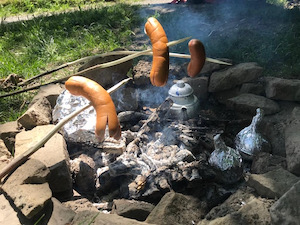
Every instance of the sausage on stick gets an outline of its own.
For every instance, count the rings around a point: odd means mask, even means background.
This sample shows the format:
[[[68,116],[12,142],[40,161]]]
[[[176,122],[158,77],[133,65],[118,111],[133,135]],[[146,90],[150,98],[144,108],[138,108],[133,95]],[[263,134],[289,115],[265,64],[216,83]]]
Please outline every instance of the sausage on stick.
[[[153,17],[149,17],[145,25],[145,31],[146,33],[149,37],[151,41],[152,47],[153,57],[152,70],[151,68],[150,78],[152,85],[157,86],[164,86],[166,83],[168,79],[169,67],[169,50],[167,45],[168,41],[166,34],[163,28],[159,22],[158,20]]]
[[[84,97],[88,99],[96,110],[96,117],[97,115],[95,133],[100,142],[104,140],[104,138],[106,125],[108,124],[109,130],[109,135],[118,140],[121,136],[121,130],[119,122],[115,108],[115,106],[110,96],[106,90],[100,85],[94,81],[84,77],[78,76],[72,76],[65,82],[65,86],[68,91],[72,94],[77,96],[79,95]]]
[[[200,40],[195,39],[191,39],[188,44],[189,49],[191,57],[191,59],[188,65],[187,70],[188,74],[190,77],[194,77],[198,74],[199,74],[205,63],[206,59],[205,49],[204,46]]]

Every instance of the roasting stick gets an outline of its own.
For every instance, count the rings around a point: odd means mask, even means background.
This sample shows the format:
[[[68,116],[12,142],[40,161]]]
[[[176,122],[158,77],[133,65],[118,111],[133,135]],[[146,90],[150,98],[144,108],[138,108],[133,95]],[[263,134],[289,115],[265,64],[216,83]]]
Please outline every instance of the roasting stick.
[[[21,90],[1,95],[0,94],[0,98],[5,97],[11,96],[17,94],[31,90],[37,89],[37,88],[48,85],[48,84],[57,83],[61,82],[71,77],[72,76],[82,75],[84,73],[100,68],[106,68],[114,66],[130,60],[145,54],[152,52],[152,49],[147,49],[147,50],[135,52],[130,55],[124,57],[113,61],[101,64],[99,64],[81,71],[66,77],[57,80],[34,86]],[[166,45],[171,46],[176,45],[185,41],[191,38],[192,37],[188,37],[170,42]],[[80,59],[73,62],[67,63],[69,65],[65,66],[60,66],[61,69],[79,62],[83,61],[84,60],[82,59]],[[112,54],[104,53],[103,55],[114,55]],[[100,55],[98,56],[92,56],[91,58],[97,57],[101,56]],[[85,60],[89,57],[85,57],[84,59]],[[59,71],[54,69],[53,71]],[[36,77],[40,77],[38,74]]]
[[[22,86],[29,83],[34,80],[45,75],[47,75],[60,70],[79,63],[94,59],[99,57],[103,57],[117,55],[133,55],[137,53],[141,53],[140,55],[153,55],[152,49],[151,51],[147,50],[145,51],[114,51],[96,55],[92,56],[88,56],[71,62],[66,63],[54,69],[37,75],[18,84],[18,86]],[[186,54],[174,53],[169,53],[169,56],[179,58],[191,59],[191,55]],[[231,65],[233,64],[229,63],[219,60],[207,57],[206,56],[206,61],[219,64],[227,65]],[[178,44],[190,38],[191,37],[186,37],[188,38],[181,39],[167,43],[168,47]],[[99,65],[102,65],[101,68],[106,68],[104,64],[106,64],[106,63],[102,64]],[[107,64],[106,66],[108,67],[113,65],[111,64]],[[134,58],[139,56],[139,55],[135,55]],[[116,64],[112,64],[115,65],[120,64],[116,62]],[[126,60],[126,61],[131,59],[133,58],[131,58]],[[111,63],[115,62],[116,61],[112,61]]]
[[[15,158],[7,165],[0,171],[0,180],[8,174],[14,170],[23,163],[34,153],[39,149],[58,131],[69,121],[77,115],[88,108],[93,105],[90,103],[85,106],[84,106],[80,109],[72,113],[66,117],[57,124],[55,126],[47,135],[34,146],[30,148],[25,152],[21,154]],[[111,88],[106,91],[111,94],[117,90],[131,80],[133,78],[128,78],[121,81],[115,85]]]

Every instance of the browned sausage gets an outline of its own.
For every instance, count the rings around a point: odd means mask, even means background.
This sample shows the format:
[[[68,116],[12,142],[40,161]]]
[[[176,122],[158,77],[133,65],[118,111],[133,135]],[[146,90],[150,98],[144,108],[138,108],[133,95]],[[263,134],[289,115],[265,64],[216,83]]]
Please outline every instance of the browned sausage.
[[[196,39],[193,39],[189,41],[188,45],[191,57],[191,60],[187,68],[188,75],[191,77],[193,77],[200,73],[200,72],[204,65],[206,58],[205,49],[201,41]]]
[[[145,31],[147,35],[148,35],[150,39],[152,44],[153,60],[152,67],[150,75],[150,78],[152,85],[157,86],[163,86],[167,83],[169,70],[169,50],[167,45],[168,41],[166,34],[163,28],[156,18],[150,17],[146,23],[145,26]]]
[[[73,76],[65,82],[65,86],[68,91],[72,94],[77,96],[79,95],[84,97],[88,99],[91,103],[95,109],[97,118],[96,119],[96,126],[95,133],[100,142],[104,140],[105,131],[107,123],[109,128],[109,135],[118,140],[121,136],[121,131],[119,122],[115,108],[115,106],[108,92],[100,85],[94,81],[84,77],[78,76]]]

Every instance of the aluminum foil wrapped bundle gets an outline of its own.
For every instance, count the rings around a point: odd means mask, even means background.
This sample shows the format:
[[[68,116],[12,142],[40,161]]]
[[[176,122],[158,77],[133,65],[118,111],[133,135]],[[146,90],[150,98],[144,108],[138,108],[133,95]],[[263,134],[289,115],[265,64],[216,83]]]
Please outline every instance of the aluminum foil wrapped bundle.
[[[244,159],[248,160],[252,160],[254,155],[261,151],[263,147],[268,145],[268,143],[257,130],[257,128],[263,117],[263,110],[259,108],[257,108],[256,112],[257,112],[255,116],[253,118],[251,124],[247,127],[246,127],[238,133],[235,139],[235,144],[236,148],[241,154],[243,158]]]
[[[86,142],[88,141],[97,143],[97,141],[94,134],[96,117],[96,113],[93,107],[91,107],[86,110],[82,112],[66,124],[65,124],[63,128],[64,134],[67,139],[71,139],[75,142]],[[57,100],[57,103],[53,111],[53,120],[58,122],[73,112],[81,108],[89,103],[89,101],[81,96],[77,96],[71,95],[69,91],[66,90],[62,93],[61,93]]]
[[[221,140],[220,134],[217,134],[214,138],[214,143],[215,149],[211,154],[209,160],[209,164],[214,167],[217,175],[217,180],[221,182],[221,183],[225,183],[229,184],[237,182],[241,177],[243,172],[242,159],[242,158],[238,151],[230,147],[226,146],[226,145],[222,139]]]

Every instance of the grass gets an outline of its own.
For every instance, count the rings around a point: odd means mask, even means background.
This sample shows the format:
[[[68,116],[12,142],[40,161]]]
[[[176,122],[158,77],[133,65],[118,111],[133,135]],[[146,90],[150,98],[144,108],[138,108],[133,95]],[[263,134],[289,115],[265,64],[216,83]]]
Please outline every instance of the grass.
[[[136,12],[137,6],[127,5],[120,3],[107,6],[103,6],[90,9],[64,13],[47,17],[39,17],[29,21],[5,24],[0,24],[0,52],[0,78],[4,78],[12,73],[18,74],[24,78],[28,78],[41,72],[66,62],[75,60],[79,58],[97,53],[107,52],[120,47],[125,47],[131,44],[132,30],[139,21]],[[25,95],[13,97],[0,99],[0,122],[8,121],[17,118],[20,114],[19,110],[20,104],[23,104]]]
[[[23,14],[34,13],[39,14],[45,12],[59,12],[72,9],[78,7],[85,8],[86,6],[90,7],[102,5],[106,0],[0,0],[0,17],[4,17]],[[124,0],[115,0],[114,3],[124,3],[129,2]],[[134,0],[129,0],[132,1]]]

